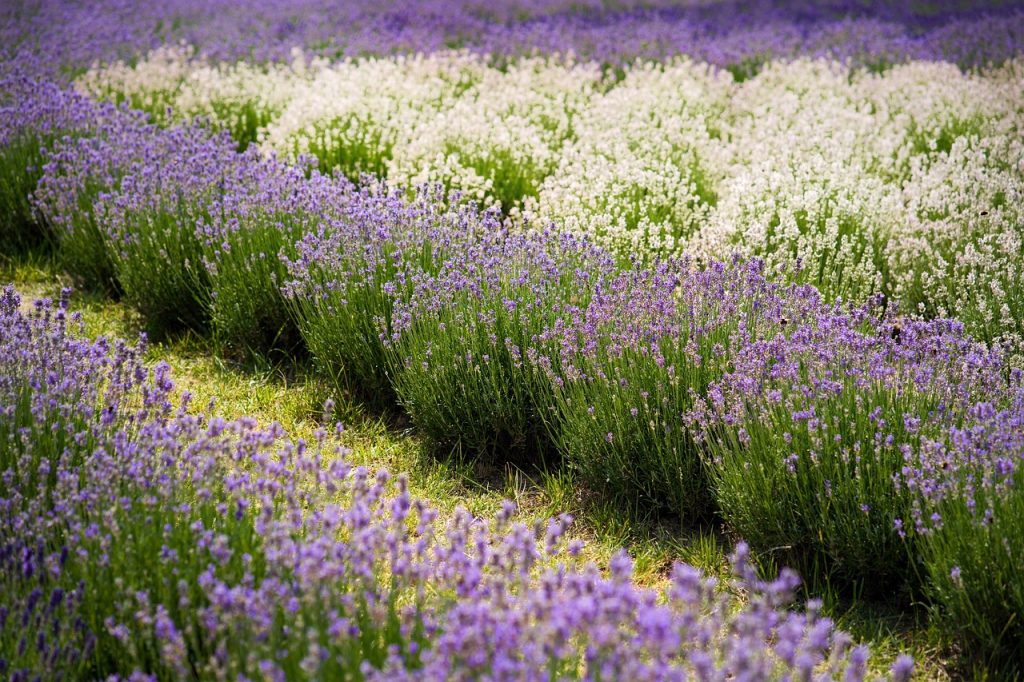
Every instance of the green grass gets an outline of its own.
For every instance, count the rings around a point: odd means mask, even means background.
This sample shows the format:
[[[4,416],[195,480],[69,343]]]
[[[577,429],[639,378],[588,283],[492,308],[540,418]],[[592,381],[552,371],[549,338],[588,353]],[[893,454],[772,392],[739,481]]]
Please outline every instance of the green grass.
[[[943,524],[932,531],[925,542],[924,563],[935,624],[944,627],[948,636],[961,644],[966,650],[978,652],[985,668],[1010,675],[1019,668],[1024,650],[1024,626],[1019,617],[1024,610],[1024,586],[1019,578],[1024,541],[1024,477],[1019,467],[997,493],[985,486],[977,486],[972,497],[977,506],[972,510],[962,498],[952,496],[939,505]]]
[[[511,465],[438,458],[425,439],[394,415],[384,415],[355,399],[337,393],[336,386],[314,373],[308,362],[237,364],[218,358],[214,342],[186,330],[149,346],[147,362],[169,362],[179,391],[191,391],[195,410],[203,410],[215,399],[217,413],[229,418],[248,415],[263,426],[277,420],[291,438],[311,438],[324,421],[323,403],[330,396],[336,401],[334,416],[347,426],[340,438],[353,464],[408,473],[412,495],[430,500],[445,516],[461,505],[478,517],[497,513],[505,499],[514,500],[527,523],[567,511],[576,518],[568,536],[586,541],[584,556],[603,568],[621,545],[635,557],[637,582],[652,587],[664,587],[674,561],[686,561],[725,582],[729,578],[728,554],[734,542],[717,524],[683,526],[679,520],[656,515],[644,504],[631,507],[590,488],[567,469],[522,469]],[[959,679],[947,669],[959,670],[968,678],[996,678],[976,661],[959,662],[955,645],[944,633],[928,625],[920,610],[908,611],[826,594],[824,611],[858,639],[872,645],[872,671],[882,675],[898,652],[910,652],[918,662],[917,679]],[[35,297],[55,297],[70,280],[60,272],[53,255],[0,256],[0,283],[15,283],[27,304]],[[91,292],[73,292],[69,307],[82,313],[86,334],[135,338],[145,327],[143,319],[128,305]]]

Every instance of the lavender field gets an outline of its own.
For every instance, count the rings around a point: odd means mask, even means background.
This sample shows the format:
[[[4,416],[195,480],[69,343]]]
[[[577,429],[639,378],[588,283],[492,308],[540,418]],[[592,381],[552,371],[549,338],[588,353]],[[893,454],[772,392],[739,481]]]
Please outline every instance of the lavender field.
[[[1014,2],[632,0],[132,1],[8,0],[0,17],[0,680],[709,680],[1021,679],[1024,659],[1024,5]]]

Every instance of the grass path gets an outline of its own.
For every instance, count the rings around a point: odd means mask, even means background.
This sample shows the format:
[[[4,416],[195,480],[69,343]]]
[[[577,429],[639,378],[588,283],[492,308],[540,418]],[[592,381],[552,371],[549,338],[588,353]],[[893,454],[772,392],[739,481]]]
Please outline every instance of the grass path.
[[[729,575],[727,555],[733,543],[719,528],[682,529],[672,522],[605,502],[590,495],[565,471],[524,471],[511,466],[487,469],[430,453],[420,438],[396,418],[371,413],[360,403],[346,396],[337,396],[302,363],[258,367],[234,365],[219,358],[207,340],[191,333],[149,346],[148,362],[168,362],[179,391],[190,391],[195,409],[205,409],[213,400],[218,414],[227,418],[250,416],[262,426],[277,420],[291,438],[311,438],[314,431],[324,425],[323,404],[329,397],[336,403],[333,417],[346,427],[340,437],[354,464],[408,474],[412,494],[430,500],[444,516],[460,505],[481,518],[496,513],[506,498],[516,502],[523,520],[540,522],[553,515],[568,511],[576,518],[568,536],[586,541],[584,556],[603,568],[619,547],[625,547],[635,559],[636,582],[652,587],[664,585],[674,561],[685,561],[725,581]],[[947,672],[956,653],[927,626],[924,612],[907,614],[881,605],[846,600],[826,593],[824,610],[857,639],[871,644],[873,667],[881,674],[900,651],[912,654],[917,662],[916,678],[930,680],[959,679]],[[26,306],[39,297],[56,298],[69,281],[46,255],[9,257],[0,253],[0,284],[14,283]],[[122,303],[95,293],[72,291],[70,309],[81,312],[87,335],[135,339],[143,326],[137,314]],[[963,671],[965,679],[984,677],[984,671]]]

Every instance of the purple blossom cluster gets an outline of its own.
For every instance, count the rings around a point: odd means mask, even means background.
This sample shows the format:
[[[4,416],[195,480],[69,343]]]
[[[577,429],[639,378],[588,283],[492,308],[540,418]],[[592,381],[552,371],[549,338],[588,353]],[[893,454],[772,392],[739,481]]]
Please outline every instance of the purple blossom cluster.
[[[914,501],[902,491],[901,478],[923,458],[925,434],[970,422],[974,404],[982,400],[1004,403],[1020,383],[1019,374],[1009,378],[1002,354],[970,339],[959,324],[948,320],[906,321],[874,317],[863,309],[831,311],[787,333],[736,348],[730,353],[731,370],[707,392],[691,415],[706,434],[714,484],[722,512],[741,533],[748,532],[756,547],[783,546],[830,566],[829,570],[853,582],[872,574],[875,587],[891,588],[914,581],[912,560],[903,548],[914,544],[894,531]],[[978,474],[972,466],[957,469],[955,477],[970,478]],[[751,494],[751,490],[774,491],[771,501]]]
[[[33,222],[33,213],[30,198],[42,175],[48,147],[64,135],[93,126],[96,116],[95,107],[83,97],[69,92],[51,83],[36,80],[24,75],[15,74],[0,78],[0,209],[3,213],[0,223],[0,246],[6,250],[20,247],[38,240],[40,235]]]
[[[533,52],[571,52],[606,63],[624,63],[639,58],[660,58],[684,54],[743,72],[764,59],[799,56],[826,56],[878,66],[913,58],[950,60],[969,66],[1004,60],[1021,52],[1024,17],[1014,3],[974,3],[970,10],[954,0],[927,3],[926,10],[909,3],[859,2],[786,2],[771,0],[752,2],[528,2],[520,0],[486,3],[477,0],[367,3],[305,0],[282,3],[256,1],[199,3],[183,0],[156,4],[107,2],[84,5],[60,0],[10,2],[0,16],[0,38],[10,54],[50,74],[61,66],[82,67],[96,60],[130,58],[163,44],[187,41],[214,59],[286,60],[296,45],[332,58],[401,53],[430,52],[458,47],[498,56],[512,56]]]
[[[564,541],[568,515],[533,528],[515,520],[511,502],[489,523],[462,510],[443,521],[429,505],[411,497],[404,479],[351,467],[321,429],[315,443],[287,442],[278,427],[259,428],[248,418],[230,421],[192,411],[186,394],[178,404],[166,364],[145,369],[142,346],[83,339],[65,305],[39,301],[27,311],[11,287],[0,296],[0,474],[0,585],[0,670],[12,679],[119,676],[132,679],[221,676],[282,679],[326,677],[447,679],[480,675],[504,679],[532,679],[544,669],[564,678],[717,679],[773,679],[783,676],[864,679],[867,652],[820,615],[814,602],[804,612],[787,610],[799,580],[788,570],[771,582],[758,579],[741,544],[733,558],[740,605],[714,582],[682,563],[675,567],[667,589],[660,593],[638,587],[631,581],[632,561],[621,552],[605,573],[579,559],[580,543]],[[892,666],[892,679],[909,679],[913,663],[903,656]]]
[[[106,107],[91,134],[71,136],[57,142],[49,153],[45,172],[33,196],[42,221],[51,227],[65,257],[65,265],[89,287],[124,288],[132,299],[131,272],[124,267],[144,244],[143,240],[165,239],[180,255],[200,265],[195,224],[175,219],[176,208],[184,212],[196,204],[191,195],[202,196],[216,188],[227,164],[229,168],[236,157],[199,127],[179,128],[158,134],[155,126],[147,123],[144,116]],[[158,273],[169,280],[162,286],[176,297],[172,305],[181,303],[180,293],[190,282],[169,271],[176,263],[166,256]],[[149,208],[155,221],[171,212],[169,224],[155,225],[151,235],[132,222],[132,218],[147,219],[137,212]],[[151,306],[149,312],[160,316],[161,311]],[[152,191],[162,185],[167,191]]]
[[[990,523],[993,516],[992,508],[978,508],[978,499],[1011,495],[1024,456],[1024,391],[1016,391],[1004,409],[997,409],[996,402],[985,400],[973,403],[969,409],[965,425],[953,426],[922,441],[922,456],[916,465],[903,471],[903,485],[920,495],[914,515],[918,532],[929,533],[941,524],[941,517],[933,517],[923,511],[940,505],[947,499],[963,499],[981,523]],[[970,468],[975,474],[966,479],[956,476],[956,472]]]
[[[1011,671],[1024,646],[1024,630],[1017,620],[1024,607],[1024,594],[1013,577],[1020,574],[1024,545],[1020,524],[1024,516],[1024,477],[1021,473],[1024,456],[1024,390],[1019,390],[1006,408],[999,409],[990,401],[981,401],[972,407],[968,425],[948,429],[922,442],[925,455],[917,466],[908,466],[902,471],[909,494],[917,493],[909,515],[926,539],[923,553],[928,577],[928,595],[943,620],[960,628],[970,644],[980,647],[996,660],[1007,660]]]
[[[412,200],[403,193],[376,183],[350,195],[351,200],[344,215],[324,222],[298,240],[293,257],[283,256],[288,272],[282,291],[290,301],[304,341],[322,371],[343,388],[360,394],[378,404],[394,404],[392,359],[401,328],[411,322],[395,306],[410,299],[429,277],[465,261],[465,252],[490,235],[503,234],[500,215],[495,211],[482,212],[460,202],[457,196],[446,197],[439,189],[422,188]]]
[[[42,137],[50,137],[91,126],[95,117],[95,109],[86,98],[49,82],[36,80],[26,75],[12,75],[0,81],[0,146],[6,148],[16,143],[18,139],[28,135]]]
[[[341,217],[355,192],[348,181],[310,173],[305,165],[291,166],[260,155],[253,147],[240,154],[227,133],[215,133],[200,125],[161,129],[133,112],[98,105],[90,134],[67,137],[54,143],[33,200],[40,218],[52,231],[67,269],[88,286],[117,290],[144,313],[151,329],[160,332],[184,326],[200,329],[210,327],[229,351],[264,350],[275,341],[287,346],[294,335],[280,290],[286,272],[280,254],[322,221]]]
[[[705,268],[687,259],[662,261],[648,268],[633,267],[599,283],[589,304],[567,315],[547,332],[557,344],[560,372],[551,375],[559,424],[557,436],[560,451],[591,481],[612,483],[613,490],[628,490],[651,503],[687,519],[697,519],[709,509],[709,489],[698,443],[708,425],[696,423],[691,408],[732,366],[734,354],[764,338],[770,338],[807,323],[827,310],[817,291],[809,287],[784,287],[758,260],[711,263]]]
[[[504,457],[526,456],[527,461],[539,452],[550,451],[550,376],[558,372],[557,351],[548,331],[560,324],[563,317],[587,302],[596,283],[613,275],[616,265],[613,257],[584,239],[549,228],[524,234],[500,230],[492,231],[435,272],[419,280],[407,301],[396,301],[393,355],[396,364],[393,381],[397,394],[423,432],[439,444],[458,445],[472,452],[501,451]]]

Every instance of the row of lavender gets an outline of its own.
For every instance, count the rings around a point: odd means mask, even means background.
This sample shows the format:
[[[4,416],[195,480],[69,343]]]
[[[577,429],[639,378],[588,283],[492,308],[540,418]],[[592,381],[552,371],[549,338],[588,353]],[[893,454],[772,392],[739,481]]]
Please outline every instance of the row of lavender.
[[[645,266],[624,264],[583,239],[548,230],[508,231],[498,215],[425,191],[413,202],[381,185],[363,187],[235,150],[232,140],[195,128],[158,129],[137,116],[54,90],[31,106],[12,109],[23,123],[4,145],[8,197],[35,195],[22,227],[30,232],[33,217],[48,227],[69,270],[88,284],[120,292],[160,332],[183,324],[209,331],[229,354],[306,346],[323,372],[343,388],[404,407],[420,430],[440,446],[497,458],[559,457],[590,486],[694,520],[715,512],[758,550],[774,552],[816,578],[929,598],[939,622],[969,633],[981,650],[1012,659],[1024,642],[1022,487],[1018,465],[1024,455],[1022,378],[997,349],[974,343],[956,321],[903,321],[870,302],[859,307],[826,303],[812,287],[783,285],[757,261],[720,263],[702,270],[683,258]]]
[[[14,0],[0,9],[0,44],[42,73],[52,73],[62,66],[80,67],[98,59],[131,58],[152,48],[185,40],[216,60],[284,61],[296,45],[331,58],[421,52],[460,47],[503,57],[535,52],[573,53],[602,62],[618,63],[683,54],[743,73],[769,59],[820,55],[875,66],[912,59],[948,60],[964,65],[980,65],[1018,55],[1024,41],[1024,16],[1015,2],[965,3],[953,0],[906,3],[830,1],[682,2],[676,0],[576,1],[539,2],[535,0],[433,0],[429,2],[296,0],[284,3],[261,0],[201,2],[183,0],[135,5],[117,1],[75,3],[64,0]]]
[[[167,366],[144,367],[144,346],[86,340],[65,305],[40,300],[27,310],[11,287],[0,293],[0,643],[0,676],[15,681],[46,679],[430,679],[569,679],[703,680],[800,678],[864,680],[868,653],[817,613],[815,603],[802,612],[785,610],[800,580],[786,570],[772,583],[757,579],[743,545],[736,550],[731,594],[692,567],[677,564],[663,593],[639,588],[631,580],[632,561],[620,552],[605,573],[579,559],[580,545],[562,541],[571,518],[563,516],[532,528],[515,520],[513,504],[489,522],[460,509],[443,524],[432,507],[410,496],[404,479],[351,467],[320,430],[314,443],[288,442],[276,426],[262,429],[246,418],[230,421],[189,410],[187,394],[177,405]],[[908,680],[914,664],[904,655],[892,665],[892,679]]]

